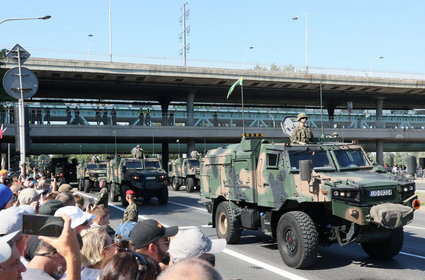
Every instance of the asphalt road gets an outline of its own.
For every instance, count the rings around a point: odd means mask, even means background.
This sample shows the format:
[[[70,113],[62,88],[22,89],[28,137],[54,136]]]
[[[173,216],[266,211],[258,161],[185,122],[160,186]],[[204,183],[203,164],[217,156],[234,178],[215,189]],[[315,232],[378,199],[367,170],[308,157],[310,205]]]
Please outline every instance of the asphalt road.
[[[362,250],[361,246],[355,244],[342,247],[336,244],[330,247],[320,247],[318,262],[309,269],[299,270],[288,267],[282,261],[276,244],[267,236],[255,231],[244,231],[240,243],[236,245],[228,245],[224,252],[216,255],[216,268],[225,279],[263,280],[286,279],[324,279],[328,280],[335,279],[383,279],[425,279],[425,211],[421,209],[415,213],[414,221],[405,227],[405,240],[402,252],[391,260],[375,260],[371,258]],[[153,218],[168,226],[177,225],[181,230],[193,227],[198,227],[211,238],[216,238],[215,230],[208,225],[212,219],[203,206],[199,193],[188,193],[184,190],[169,192],[169,204],[161,207],[154,198],[150,203],[143,204],[139,203],[139,219]],[[114,229],[118,226],[123,215],[123,209],[118,202],[109,206],[111,213],[111,224]],[[85,196],[95,197],[97,193],[79,193]]]

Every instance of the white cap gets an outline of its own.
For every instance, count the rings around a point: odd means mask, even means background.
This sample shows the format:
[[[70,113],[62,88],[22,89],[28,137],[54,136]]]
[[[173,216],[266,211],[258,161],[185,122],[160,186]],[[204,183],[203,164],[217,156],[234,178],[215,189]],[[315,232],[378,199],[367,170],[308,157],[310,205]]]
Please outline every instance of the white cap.
[[[54,216],[60,216],[61,214],[65,214],[69,216],[71,219],[71,228],[74,228],[73,229],[82,224],[86,221],[88,221],[94,218],[95,218],[95,216],[86,212],[83,212],[79,207],[73,206],[67,206],[60,208],[55,212]]]
[[[211,240],[197,228],[179,232],[170,242],[169,248],[168,252],[175,263],[176,262],[189,258],[198,257],[206,253],[214,254],[222,252],[225,248],[227,244],[225,239],[215,239]]]
[[[4,241],[0,241],[0,264],[6,261],[10,258],[11,254],[11,249],[10,245],[6,242]]]
[[[35,214],[35,210],[31,206],[27,205],[23,205],[18,207],[14,206],[4,210],[0,211],[0,235],[5,235],[14,232],[22,230],[23,219],[23,215],[28,214]]]

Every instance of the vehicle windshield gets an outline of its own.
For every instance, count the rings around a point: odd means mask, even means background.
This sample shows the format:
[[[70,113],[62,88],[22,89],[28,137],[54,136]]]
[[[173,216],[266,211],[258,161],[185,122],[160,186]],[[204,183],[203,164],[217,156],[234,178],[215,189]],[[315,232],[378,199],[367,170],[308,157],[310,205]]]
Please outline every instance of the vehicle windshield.
[[[321,168],[330,169],[328,168],[333,168],[333,166],[329,161],[329,159],[326,151],[298,151],[292,150],[294,151],[288,151],[292,170],[296,170],[299,169],[299,161],[302,160],[311,160],[312,162],[312,168],[316,169]]]
[[[348,168],[359,167],[370,166],[364,154],[361,149],[347,149],[343,150],[335,150],[334,153],[340,167],[341,168]]]
[[[89,164],[88,166],[87,164],[87,169],[90,170],[98,170],[105,169],[107,168],[106,164]]]
[[[134,162],[126,162],[125,165],[127,168],[128,169],[138,169],[142,168],[142,164],[141,161],[136,161]]]
[[[159,161],[145,161],[145,168],[148,169],[156,169],[161,167]]]
[[[200,166],[200,162],[197,160],[189,160],[189,166],[192,167],[198,167]]]

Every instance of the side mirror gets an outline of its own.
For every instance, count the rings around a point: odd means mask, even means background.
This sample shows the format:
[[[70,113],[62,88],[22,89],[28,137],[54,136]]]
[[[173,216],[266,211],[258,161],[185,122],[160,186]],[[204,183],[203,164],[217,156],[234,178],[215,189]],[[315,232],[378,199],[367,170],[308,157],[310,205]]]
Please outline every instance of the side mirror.
[[[300,160],[299,163],[300,177],[302,181],[311,181],[312,175],[312,161],[310,160]]]

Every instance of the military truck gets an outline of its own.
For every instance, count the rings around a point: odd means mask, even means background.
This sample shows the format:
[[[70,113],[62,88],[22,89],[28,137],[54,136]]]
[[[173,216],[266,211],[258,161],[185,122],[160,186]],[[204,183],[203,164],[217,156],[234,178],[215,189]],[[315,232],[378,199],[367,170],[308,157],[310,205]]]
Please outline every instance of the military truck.
[[[193,158],[185,158],[183,155],[183,158],[178,157],[178,158],[174,160],[169,163],[169,177],[172,184],[172,189],[178,191],[182,185],[186,185],[186,192],[194,192],[195,188],[199,190],[200,185],[199,182],[199,169],[200,163],[199,159]]]
[[[56,158],[52,158],[50,164],[46,167],[46,172],[48,175],[53,174],[56,178],[57,181],[59,185],[66,183],[75,182],[77,179],[76,169],[77,163],[77,159],[72,159],[71,162],[72,163],[68,162],[68,157],[60,157]]]
[[[99,180],[102,178],[106,178],[107,168],[107,162],[81,162],[77,167],[77,179],[79,183],[79,190],[83,190],[88,193],[91,189],[99,187]]]
[[[147,158],[143,159],[131,158],[124,158],[116,157],[108,163],[107,170],[107,178],[106,180],[109,185],[109,194],[111,202],[117,202],[120,196],[122,206],[126,207],[128,204],[125,198],[125,192],[130,189],[136,193],[136,198],[142,198],[146,201],[148,201],[153,197],[157,197],[159,204],[164,205],[168,203],[168,187],[167,174],[164,169],[161,168],[161,164],[159,158]]]
[[[415,183],[405,178],[399,178],[385,172],[383,168],[373,166],[364,151],[358,144],[333,142],[301,145],[263,139],[244,139],[238,144],[226,145],[209,151],[201,161],[201,195],[207,199],[206,208],[212,215],[212,224],[219,238],[224,238],[229,243],[238,243],[244,229],[259,230],[272,236],[277,243],[282,259],[289,267],[304,268],[311,266],[317,258],[318,246],[328,246],[333,243],[338,243],[342,246],[352,243],[359,243],[367,254],[374,258],[388,259],[398,254],[403,244],[403,226],[412,221],[414,208],[418,208],[420,204],[415,193]]]

